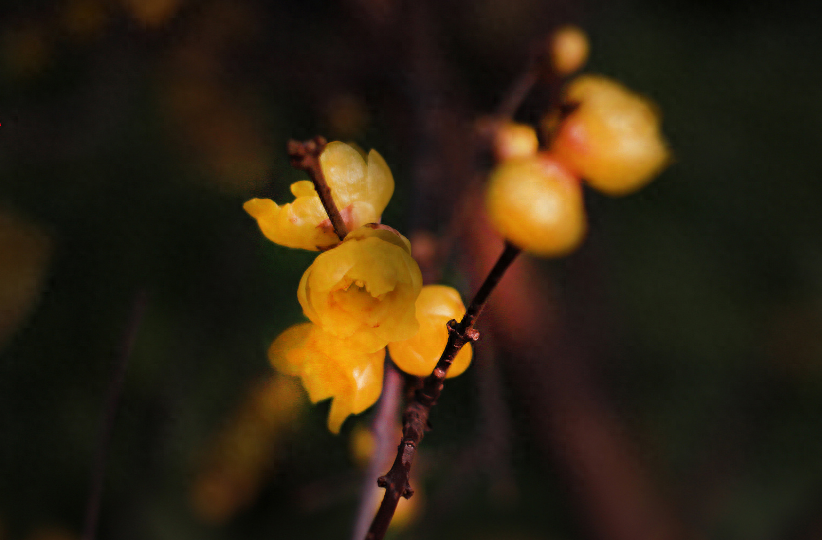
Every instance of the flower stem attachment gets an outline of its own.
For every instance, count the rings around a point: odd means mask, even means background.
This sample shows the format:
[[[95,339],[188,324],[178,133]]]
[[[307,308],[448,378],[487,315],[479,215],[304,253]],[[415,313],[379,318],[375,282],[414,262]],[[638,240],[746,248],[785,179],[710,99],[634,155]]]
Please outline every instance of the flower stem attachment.
[[[335,232],[339,239],[343,240],[348,231],[341,215],[334,201],[329,187],[325,179],[320,163],[319,158],[328,143],[324,137],[318,136],[310,140],[303,142],[291,139],[287,144],[287,151],[292,167],[307,172],[329,217]]]

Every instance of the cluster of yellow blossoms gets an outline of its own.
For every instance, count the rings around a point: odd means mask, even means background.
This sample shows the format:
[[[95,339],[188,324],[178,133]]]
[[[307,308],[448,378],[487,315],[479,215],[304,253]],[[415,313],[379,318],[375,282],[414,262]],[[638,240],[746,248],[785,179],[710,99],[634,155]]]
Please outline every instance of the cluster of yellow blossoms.
[[[275,368],[286,374],[299,376],[313,402],[333,398],[327,423],[330,431],[337,434],[348,415],[362,412],[376,401],[381,393],[386,346],[397,366],[410,374],[421,376],[431,374],[447,341],[446,321],[463,316],[465,309],[458,293],[448,286],[423,286],[420,268],[412,257],[409,241],[395,230],[377,223],[394,190],[393,176],[383,158],[373,149],[365,159],[353,148],[341,142],[331,142],[318,158],[323,174],[349,233],[339,241],[311,180],[296,182],[291,187],[295,201],[281,206],[268,199],[251,199],[243,207],[256,220],[266,237],[280,245],[322,252],[305,272],[298,287],[298,299],[309,322],[290,327],[275,340],[269,350],[269,358]],[[449,376],[460,374],[470,363],[471,349],[467,346],[457,358]]]
[[[547,150],[538,152],[537,133],[531,126],[509,123],[498,130],[493,146],[499,163],[491,175],[485,204],[492,222],[500,233],[515,245],[533,254],[552,257],[566,255],[581,243],[587,229],[580,178],[593,188],[612,196],[628,194],[650,182],[670,161],[669,151],[660,131],[660,120],[656,107],[646,99],[632,92],[617,82],[599,75],[581,75],[570,82],[563,91],[561,107],[547,116],[543,126],[543,136],[548,143]],[[552,42],[551,59],[555,73],[565,76],[581,67],[587,54],[587,40],[580,29],[566,28],[556,33]]]
[[[373,149],[364,159],[357,150],[341,142],[332,142],[321,153],[318,161],[348,234],[340,241],[311,180],[292,183],[293,202],[281,206],[268,199],[251,199],[244,207],[271,241],[289,247],[323,251],[304,274],[298,288],[298,299],[309,322],[290,327],[275,340],[268,353],[272,364],[284,373],[300,377],[313,402],[333,398],[328,421],[330,431],[337,433],[346,417],[363,411],[377,400],[381,392],[386,346],[395,364],[409,375],[426,376],[432,372],[448,340],[446,321],[461,318],[466,311],[457,291],[445,286],[422,287],[421,271],[412,257],[409,241],[392,228],[378,224],[395,188],[392,175],[383,158]],[[513,245],[538,256],[562,256],[574,250],[584,238],[587,227],[580,180],[609,195],[625,195],[645,185],[670,162],[669,151],[660,131],[658,112],[651,102],[603,76],[583,75],[570,82],[563,92],[561,105],[547,116],[543,126],[547,149],[539,152],[539,139],[533,127],[509,122],[497,128],[493,147],[498,164],[491,175],[485,200],[489,216],[498,231]],[[553,34],[550,58],[555,75],[564,77],[580,68],[587,57],[588,43],[583,31],[569,26]],[[456,357],[447,376],[459,375],[471,363],[471,347],[465,347]]]

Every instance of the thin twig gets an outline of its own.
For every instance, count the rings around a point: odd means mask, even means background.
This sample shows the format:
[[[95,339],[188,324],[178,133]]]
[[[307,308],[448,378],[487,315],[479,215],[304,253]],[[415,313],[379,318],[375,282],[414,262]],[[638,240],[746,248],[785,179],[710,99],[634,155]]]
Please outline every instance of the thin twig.
[[[128,364],[145,311],[147,303],[147,297],[144,290],[139,290],[136,294],[128,323],[122,340],[115,371],[109,385],[93,465],[89,497],[87,503],[83,536],[82,540],[94,540],[96,536],[108,451],[112,436],[115,419],[123,387]]]
[[[529,68],[524,71],[512,85],[504,97],[496,112],[497,117],[508,119],[512,118],[539,79],[538,65],[532,62]]]
[[[403,436],[398,449],[396,458],[389,472],[378,479],[378,486],[386,488],[384,497],[365,540],[382,540],[387,530],[397,506],[400,497],[410,498],[414,493],[409,484],[410,469],[415,455],[416,449],[428,427],[428,419],[431,409],[439,397],[448,370],[458,352],[466,343],[476,341],[480,335],[473,327],[489,296],[521,250],[507,242],[505,249],[475,296],[459,324],[453,319],[448,324],[449,334],[447,344],[432,374],[425,378],[422,388],[417,391],[413,399],[407,404],[403,416]]]
[[[344,221],[333,199],[330,188],[325,179],[320,163],[319,158],[327,143],[325,138],[318,136],[313,139],[303,142],[295,140],[290,140],[287,145],[287,151],[292,166],[308,173],[312,181],[337,236],[342,240],[348,232]]]

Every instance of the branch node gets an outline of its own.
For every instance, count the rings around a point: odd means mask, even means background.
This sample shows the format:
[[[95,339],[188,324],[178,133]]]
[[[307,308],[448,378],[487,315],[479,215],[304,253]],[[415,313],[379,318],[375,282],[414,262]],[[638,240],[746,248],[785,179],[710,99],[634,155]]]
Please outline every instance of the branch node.
[[[489,296],[506,270],[516,257],[520,250],[511,244],[507,244],[504,251],[480,288],[459,323],[452,319],[447,324],[449,336],[445,349],[432,373],[420,383],[418,379],[407,378],[406,394],[409,400],[402,416],[403,426],[403,437],[398,448],[398,455],[387,475],[378,479],[378,485],[387,488],[381,506],[373,520],[369,532],[366,536],[366,540],[382,540],[396,508],[399,485],[406,484],[401,494],[405,498],[411,497],[413,493],[408,481],[417,445],[422,439],[425,432],[432,428],[429,419],[430,412],[440,396],[447,371],[458,352],[468,341],[476,341],[480,334],[472,327]],[[392,481],[388,487],[389,476]]]
[[[410,499],[414,494],[415,492],[411,487],[407,482],[405,488],[402,493],[402,497],[406,499]]]

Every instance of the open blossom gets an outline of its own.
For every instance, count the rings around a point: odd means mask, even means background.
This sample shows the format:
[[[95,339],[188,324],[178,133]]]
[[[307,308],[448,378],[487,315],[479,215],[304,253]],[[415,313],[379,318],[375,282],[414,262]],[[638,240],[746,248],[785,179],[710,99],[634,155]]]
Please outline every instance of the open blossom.
[[[406,340],[390,343],[388,347],[392,360],[403,371],[408,374],[423,377],[431,374],[446,346],[448,338],[447,322],[453,319],[460,320],[466,311],[458,292],[451,287],[440,285],[430,285],[422,288],[416,303],[416,316],[420,324],[420,329],[414,336]],[[472,348],[470,344],[466,344],[457,355],[447,373],[448,378],[455,377],[466,370],[472,360]]]
[[[367,353],[350,342],[330,334],[312,323],[301,323],[288,328],[273,342],[269,350],[269,359],[274,367],[285,374],[299,376],[313,403],[333,398],[328,419],[328,428],[333,433],[338,433],[345,419],[351,414],[358,414],[376,402],[382,390],[385,349]]]
[[[551,150],[559,160],[584,179],[595,189],[611,195],[621,195],[633,192],[652,180],[670,161],[670,153],[660,131],[660,117],[653,103],[616,82],[605,77],[593,75],[583,75],[571,82],[565,91],[564,98],[567,104],[577,107],[560,124],[551,145]]]
[[[352,146],[336,141],[328,144],[320,156],[320,165],[334,201],[349,231],[368,223],[379,222],[381,215],[393,193],[394,181],[390,170],[381,155],[374,150],[370,151],[366,161]],[[280,205],[269,199],[251,199],[244,204],[244,209],[257,220],[264,235],[275,243],[289,247],[316,251],[334,246],[340,242],[311,181],[304,180],[291,184],[291,191],[295,198],[293,202]]]
[[[304,274],[298,288],[298,299],[306,316],[325,331],[340,338],[349,340],[362,350],[375,351],[385,347],[389,342],[403,340],[413,336],[419,327],[415,313],[415,302],[422,286],[421,270],[410,254],[410,245],[407,239],[389,227],[370,223],[349,233],[340,245],[319,255]]]

